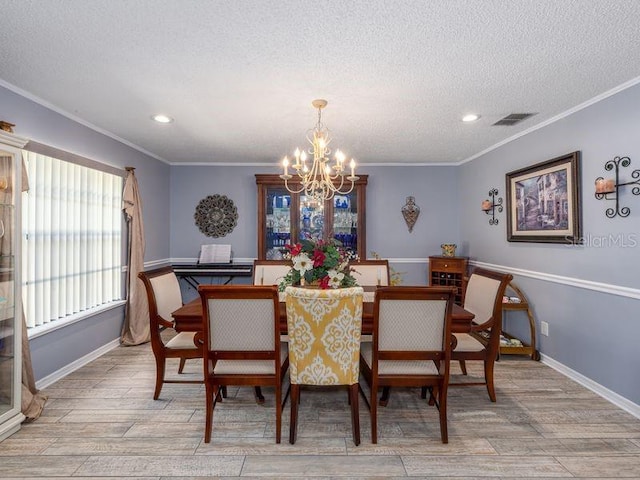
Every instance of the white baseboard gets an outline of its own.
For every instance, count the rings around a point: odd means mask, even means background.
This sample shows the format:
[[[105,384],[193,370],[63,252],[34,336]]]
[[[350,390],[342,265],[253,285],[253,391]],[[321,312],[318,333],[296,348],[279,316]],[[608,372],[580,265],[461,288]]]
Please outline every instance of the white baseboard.
[[[570,368],[546,355],[541,354],[541,362],[580,384],[613,404],[629,413],[635,417],[640,419],[640,405],[634,403],[628,399],[612,391]]]
[[[49,386],[87,364],[120,345],[120,338],[117,338],[84,356],[43,378],[36,382],[36,388],[40,390]]]

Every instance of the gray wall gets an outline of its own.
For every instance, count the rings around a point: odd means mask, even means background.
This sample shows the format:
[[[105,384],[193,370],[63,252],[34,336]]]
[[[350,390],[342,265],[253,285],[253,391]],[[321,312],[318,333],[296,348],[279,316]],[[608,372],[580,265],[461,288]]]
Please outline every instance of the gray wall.
[[[169,166],[115,140],[90,129],[5,88],[0,87],[0,110],[3,120],[15,124],[14,130],[17,135],[117,167],[134,166],[142,197],[146,237],[146,260],[164,259],[169,257]],[[123,319],[123,308],[117,308],[30,340],[35,376],[38,380],[60,369],[119,337]]]
[[[427,276],[425,258],[431,255],[440,253],[440,243],[459,243],[459,224],[457,218],[458,202],[456,196],[450,194],[457,189],[457,167],[368,167],[364,166],[358,173],[370,175],[367,190],[367,255],[374,251],[385,258],[423,260],[416,263],[393,263],[395,269],[404,273],[404,281],[408,284],[425,284]],[[171,166],[171,189],[173,193],[171,204],[171,258],[176,259],[192,259],[197,257],[201,244],[231,244],[235,258],[252,259],[257,256],[257,206],[255,173],[278,173],[275,160],[274,167],[188,166]],[[238,225],[231,234],[221,238],[207,237],[198,230],[193,217],[195,207],[201,199],[214,194],[226,195],[233,200],[238,210]],[[421,212],[413,231],[409,233],[401,211],[408,195],[414,196]]]
[[[514,280],[524,291],[534,308],[538,327],[541,319],[549,323],[549,337],[538,336],[542,353],[630,400],[640,405],[640,384],[633,372],[640,372],[640,357],[637,345],[640,335],[638,288],[638,267],[640,260],[640,198],[632,195],[628,186],[621,196],[621,205],[631,207],[631,215],[626,218],[607,219],[604,210],[615,202],[599,201],[594,198],[594,179],[600,176],[611,176],[604,169],[604,163],[616,156],[631,156],[631,168],[622,169],[622,181],[630,181],[632,170],[640,167],[640,86],[635,86],[577,112],[561,120],[509,143],[460,167],[460,216],[461,235],[472,259],[500,266],[524,270],[521,275],[516,274]],[[478,208],[491,187],[497,187],[505,199],[505,173],[577,150],[582,151],[582,201],[584,246],[573,246],[527,243],[510,243],[506,241],[506,211],[499,215],[499,226],[488,226],[487,217]],[[572,280],[593,282],[634,289],[633,298],[597,291],[608,285],[594,285],[595,290],[567,284]],[[510,314],[506,328],[528,338],[526,322],[516,314]],[[559,275],[558,281],[550,281],[544,274]]]

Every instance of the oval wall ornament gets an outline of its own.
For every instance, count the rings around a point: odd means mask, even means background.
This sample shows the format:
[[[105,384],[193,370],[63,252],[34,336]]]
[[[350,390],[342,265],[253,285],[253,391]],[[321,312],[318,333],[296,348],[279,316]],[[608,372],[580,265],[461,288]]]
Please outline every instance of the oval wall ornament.
[[[200,201],[196,208],[194,216],[195,222],[201,232],[207,236],[216,238],[223,237],[232,232],[237,224],[238,215],[236,206],[233,201],[224,195],[210,195]]]

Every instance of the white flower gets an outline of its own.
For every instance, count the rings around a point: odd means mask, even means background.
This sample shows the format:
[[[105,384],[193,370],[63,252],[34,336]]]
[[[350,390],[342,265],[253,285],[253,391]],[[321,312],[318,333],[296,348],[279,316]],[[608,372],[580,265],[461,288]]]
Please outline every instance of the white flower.
[[[313,264],[311,260],[306,253],[301,253],[293,258],[293,268],[300,272],[300,276],[304,276],[305,273],[313,268]]]
[[[341,283],[345,276],[344,273],[331,269],[326,273],[329,277],[329,286],[332,288],[339,288],[341,284]]]

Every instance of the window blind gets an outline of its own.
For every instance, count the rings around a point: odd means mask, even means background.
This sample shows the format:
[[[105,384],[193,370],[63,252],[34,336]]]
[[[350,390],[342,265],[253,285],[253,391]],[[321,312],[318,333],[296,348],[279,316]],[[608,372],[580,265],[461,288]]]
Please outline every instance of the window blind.
[[[28,327],[39,326],[119,300],[122,296],[122,200],[123,180],[121,176],[34,152],[23,150],[23,157],[29,181],[29,190],[23,194],[22,209],[23,302]]]

